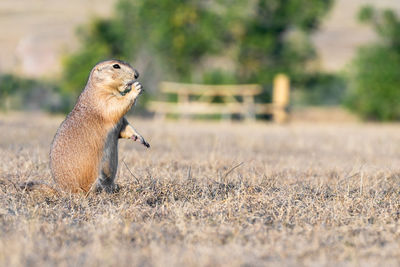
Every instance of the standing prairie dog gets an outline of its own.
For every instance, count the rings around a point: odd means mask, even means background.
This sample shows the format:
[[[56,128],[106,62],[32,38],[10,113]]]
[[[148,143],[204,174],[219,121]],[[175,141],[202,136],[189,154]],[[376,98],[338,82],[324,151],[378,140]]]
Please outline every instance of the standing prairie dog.
[[[50,156],[50,167],[52,176],[56,184],[63,190],[73,192],[83,191],[88,192],[91,188],[99,191],[104,190],[109,193],[115,191],[119,188],[114,182],[118,164],[118,138],[124,138],[137,140],[147,147],[150,146],[139,133],[132,127],[124,116],[129,110],[143,90],[141,84],[136,80],[140,74],[128,64],[118,60],[111,60],[98,63],[91,71],[86,86],[80,95],[75,106],[59,127],[51,145]]]

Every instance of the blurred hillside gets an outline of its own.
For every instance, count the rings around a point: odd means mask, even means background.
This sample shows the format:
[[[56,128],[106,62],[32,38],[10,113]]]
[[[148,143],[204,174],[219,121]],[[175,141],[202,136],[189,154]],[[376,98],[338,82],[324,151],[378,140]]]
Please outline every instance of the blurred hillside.
[[[339,70],[352,59],[355,53],[358,46],[377,40],[377,36],[371,28],[365,25],[360,24],[356,19],[356,15],[362,5],[370,4],[378,8],[390,8],[400,14],[400,1],[388,0],[336,0],[335,6],[325,20],[317,33],[313,37],[314,44],[318,52],[321,62],[321,67],[328,71],[335,71]]]
[[[63,1],[41,0],[21,0],[17,1],[7,0],[1,0],[0,5],[0,72],[11,72],[32,77],[51,76],[60,72],[60,58],[64,52],[74,50],[78,44],[75,36],[76,28],[96,16],[109,16],[112,12],[112,7],[116,0],[95,1],[91,0],[82,1],[76,0],[70,0],[67,5]],[[360,6],[366,4],[372,4],[378,7],[390,7],[400,12],[400,1],[386,0],[336,0],[334,8],[326,18],[320,30],[314,35],[313,40],[318,52],[322,69],[335,71],[341,69],[353,56],[358,46],[377,39],[371,28],[358,23],[355,18]]]
[[[100,1],[88,0],[83,1],[77,0],[62,1],[46,0],[0,0],[0,72],[11,72],[30,77],[39,77],[43,76],[48,77],[60,72],[61,67],[60,58],[63,52],[73,50],[77,45],[77,40],[75,36],[76,28],[80,25],[86,22],[95,16],[108,16],[111,14],[115,0],[104,0]]]

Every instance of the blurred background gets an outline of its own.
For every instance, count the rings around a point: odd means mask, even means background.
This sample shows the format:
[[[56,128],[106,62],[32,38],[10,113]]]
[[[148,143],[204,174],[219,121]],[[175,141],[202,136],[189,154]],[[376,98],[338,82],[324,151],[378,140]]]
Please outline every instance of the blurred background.
[[[111,58],[117,58],[130,62],[141,74],[140,80],[147,90],[134,113],[150,116],[149,101],[160,99],[160,81],[220,85],[233,84],[259,84],[263,90],[255,96],[255,103],[271,103],[274,77],[281,72],[290,79],[290,109],[293,115],[302,113],[312,117],[325,112],[327,116],[342,116],[348,112],[363,120],[386,121],[400,120],[400,1],[386,0],[206,0],[115,0],[93,1],[17,0],[1,0],[0,5],[0,109],[5,112],[13,110],[37,110],[55,113],[65,113],[72,109],[77,96],[84,87],[90,70],[98,61]],[[171,96],[170,101],[178,101]]]

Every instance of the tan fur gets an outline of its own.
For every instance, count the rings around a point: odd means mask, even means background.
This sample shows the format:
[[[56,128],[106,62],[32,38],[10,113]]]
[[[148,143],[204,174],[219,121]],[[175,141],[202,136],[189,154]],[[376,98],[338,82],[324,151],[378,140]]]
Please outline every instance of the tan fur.
[[[141,92],[141,88],[137,88],[132,84],[132,90],[124,95],[120,94],[127,88],[127,84],[135,80],[138,74],[131,66],[126,63],[114,60],[99,63],[92,69],[86,86],[78,99],[76,104],[71,112],[60,126],[53,140],[50,153],[50,167],[53,178],[56,183],[61,189],[72,192],[89,191],[92,186],[99,175],[100,163],[105,143],[108,133],[112,130],[131,107]],[[113,64],[119,64],[122,69],[113,69]]]

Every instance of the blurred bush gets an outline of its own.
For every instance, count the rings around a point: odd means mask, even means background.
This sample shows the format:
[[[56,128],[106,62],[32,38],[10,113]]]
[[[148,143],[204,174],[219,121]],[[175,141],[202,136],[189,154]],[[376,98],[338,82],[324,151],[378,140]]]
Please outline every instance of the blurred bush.
[[[53,112],[59,111],[59,107],[63,106],[62,99],[58,93],[58,89],[54,84],[42,81],[31,79],[22,78],[11,74],[0,74],[0,110],[6,111],[14,109],[35,110],[45,110]]]
[[[292,101],[294,105],[301,106],[313,105],[314,106],[337,106],[342,105],[345,98],[347,86],[347,82],[345,78],[342,74],[331,73],[315,72],[303,76],[301,81],[298,83],[302,85],[301,90],[296,90],[293,92]]]
[[[359,11],[359,18],[362,22],[370,24],[380,37],[380,42],[360,48],[348,71],[350,83],[348,95],[346,101],[346,106],[357,113],[365,119],[386,120],[400,120],[400,114],[400,18],[391,10],[378,11],[367,5]]]
[[[215,70],[207,71],[203,74],[203,81],[201,81],[205,84],[235,84],[239,81],[238,80],[235,74],[225,71],[218,69]]]

